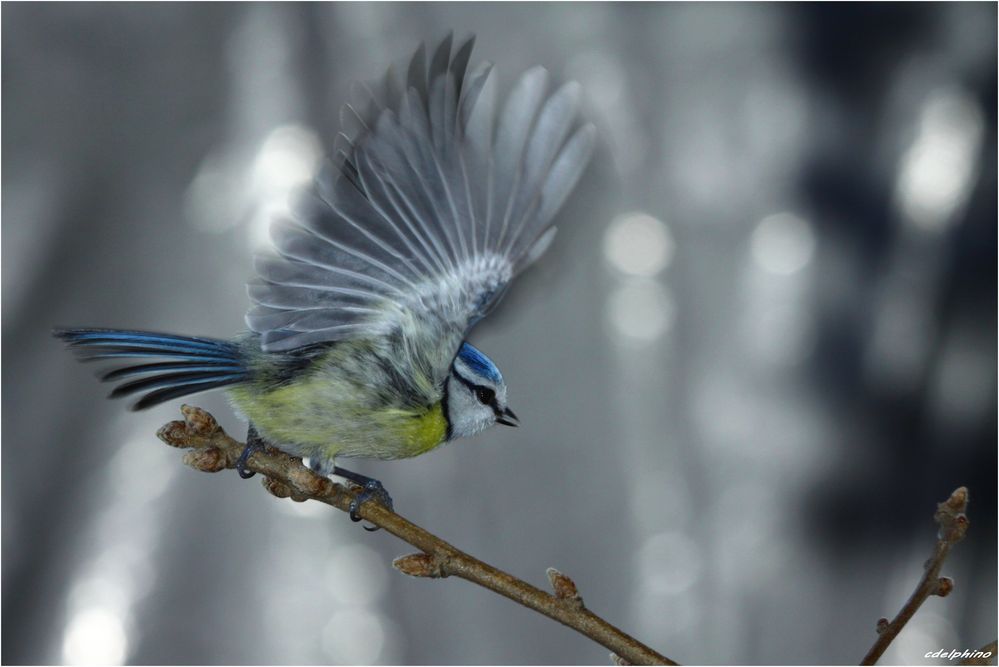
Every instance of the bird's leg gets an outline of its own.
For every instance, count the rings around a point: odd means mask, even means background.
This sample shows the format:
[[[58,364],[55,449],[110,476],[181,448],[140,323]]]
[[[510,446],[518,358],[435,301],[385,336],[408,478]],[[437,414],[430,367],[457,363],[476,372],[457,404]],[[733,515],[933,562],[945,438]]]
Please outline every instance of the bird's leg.
[[[362,487],[363,491],[354,498],[349,507],[349,515],[352,521],[357,522],[361,520],[358,511],[363,504],[371,500],[378,502],[391,511],[393,507],[393,501],[381,482],[372,478],[338,467],[334,466],[332,474],[346,479]],[[378,529],[365,526],[366,530],[373,531]]]
[[[246,441],[246,446],[235,464],[235,468],[241,478],[248,479],[254,476],[255,472],[251,471],[246,468],[246,464],[249,458],[254,452],[261,451],[265,448],[266,444],[263,439],[259,436],[252,422],[249,426]]]

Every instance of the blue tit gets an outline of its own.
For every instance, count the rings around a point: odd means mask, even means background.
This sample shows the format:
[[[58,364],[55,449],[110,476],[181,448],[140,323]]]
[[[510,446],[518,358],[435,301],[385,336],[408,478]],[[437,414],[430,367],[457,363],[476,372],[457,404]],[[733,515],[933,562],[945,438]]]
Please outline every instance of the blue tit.
[[[595,129],[577,120],[581,90],[574,82],[550,90],[548,72],[539,66],[523,73],[500,106],[490,64],[468,70],[474,37],[453,47],[450,34],[428,55],[424,44],[414,53],[401,83],[391,68],[378,83],[354,85],[355,103],[344,105],[334,155],[311,184],[293,197],[291,215],[271,223],[272,250],[255,258],[256,278],[247,285],[252,306],[245,318],[249,331],[231,341],[127,330],[64,328],[54,332],[85,359],[138,361],[106,372],[101,379],[120,382],[111,397],[141,394],[134,410],[215,388],[225,388],[234,408],[251,423],[247,449],[238,469],[244,477],[247,456],[264,444],[307,459],[318,474],[337,474],[381,493],[378,482],[335,466],[338,457],[407,458],[427,452],[447,442],[479,433],[495,424],[516,425],[503,375],[488,357],[465,340],[471,328],[490,311],[515,276],[544,253],[556,234],[552,219],[574,187],[593,151]]]

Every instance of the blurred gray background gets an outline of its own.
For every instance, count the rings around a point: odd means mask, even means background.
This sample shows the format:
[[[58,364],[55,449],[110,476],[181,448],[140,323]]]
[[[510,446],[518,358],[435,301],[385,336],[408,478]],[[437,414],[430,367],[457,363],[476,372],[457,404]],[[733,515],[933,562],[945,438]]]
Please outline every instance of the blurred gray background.
[[[241,329],[252,253],[266,241],[266,223],[331,144],[350,80],[370,79],[448,29],[478,34],[475,58],[495,61],[504,83],[535,63],[582,83],[602,145],[564,213],[554,249],[472,337],[503,369],[523,428],[495,430],[414,460],[351,466],[385,481],[401,513],[471,553],[541,586],[550,565],[574,577],[590,608],[676,660],[697,663],[856,663],[875,639],[875,620],[895,613],[916,583],[934,540],[933,509],[958,484],[972,489],[971,531],[945,567],[957,584],[949,598],[929,600],[883,661],[922,664],[928,650],[979,647],[996,635],[996,4],[445,4],[3,4],[3,146],[3,663],[609,663],[606,650],[534,613],[459,580],[416,580],[394,573],[389,562],[410,549],[385,533],[367,534],[337,511],[275,499],[231,472],[210,476],[192,471],[153,435],[182,401],[131,414],[48,334],[52,325],[107,325],[226,337]],[[211,410],[236,437],[245,432],[220,395],[186,399]]]

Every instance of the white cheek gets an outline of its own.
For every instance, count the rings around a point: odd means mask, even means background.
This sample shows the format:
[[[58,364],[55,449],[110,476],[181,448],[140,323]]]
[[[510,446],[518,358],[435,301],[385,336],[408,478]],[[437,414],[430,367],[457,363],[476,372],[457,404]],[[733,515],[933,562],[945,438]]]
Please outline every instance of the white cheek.
[[[481,405],[469,392],[453,392],[450,398],[449,410],[451,422],[452,438],[468,437],[478,433],[494,425],[495,417],[490,407]]]

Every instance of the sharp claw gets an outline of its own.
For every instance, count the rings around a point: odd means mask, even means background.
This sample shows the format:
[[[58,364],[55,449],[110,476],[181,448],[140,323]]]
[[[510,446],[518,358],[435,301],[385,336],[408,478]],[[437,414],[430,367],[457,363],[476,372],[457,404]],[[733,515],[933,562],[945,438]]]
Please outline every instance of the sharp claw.
[[[248,430],[245,448],[238,459],[235,465],[235,469],[242,479],[248,479],[254,477],[256,473],[246,468],[249,458],[253,453],[264,449],[264,443],[257,433],[256,429],[251,424]]]
[[[361,491],[354,496],[348,508],[348,515],[352,521],[357,522],[363,520],[358,513],[363,504],[372,499],[391,511],[394,511],[392,500],[382,484],[378,481],[338,467],[334,466],[332,470],[332,474],[345,478],[355,485],[360,487]],[[380,529],[375,527],[364,526],[365,530],[372,532]]]
[[[360,504],[356,498],[352,502],[349,508],[349,517],[354,522],[359,522],[363,519],[359,516],[358,512],[361,502]],[[362,526],[367,532],[375,532],[381,529],[377,526]]]
[[[253,452],[258,450],[261,448],[256,442],[252,442],[247,444],[236,463],[235,468],[237,472],[242,479],[248,479],[253,477],[256,473],[245,468],[249,458]]]
[[[363,486],[363,491],[355,496],[349,507],[349,516],[352,521],[357,522],[362,520],[358,512],[361,506],[365,503],[371,501],[377,502],[393,512],[393,503],[391,498],[385,490],[382,484],[376,480],[369,480]],[[380,529],[378,526],[362,526],[367,532],[374,532]]]

